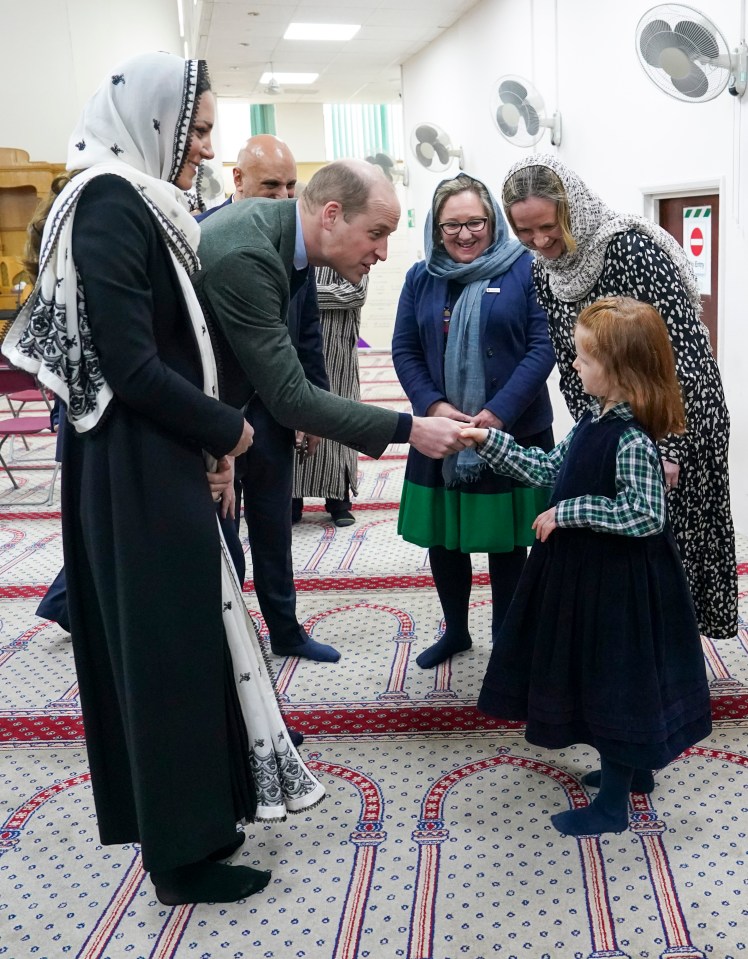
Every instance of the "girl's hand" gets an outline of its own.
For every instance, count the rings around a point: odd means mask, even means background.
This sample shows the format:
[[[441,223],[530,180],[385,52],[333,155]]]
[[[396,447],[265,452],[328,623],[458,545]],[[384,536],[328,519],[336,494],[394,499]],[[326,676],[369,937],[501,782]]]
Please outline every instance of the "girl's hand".
[[[461,439],[469,441],[466,445],[469,447],[473,447],[481,445],[485,442],[488,436],[488,430],[474,427],[470,427],[461,429]]]
[[[446,401],[438,401],[430,405],[426,412],[427,417],[436,416],[445,417],[467,423],[474,423],[474,418],[463,413],[451,404]]]
[[[545,542],[553,531],[557,528],[555,507],[553,507],[538,515],[532,525],[532,527],[536,532],[536,538],[543,542]]]

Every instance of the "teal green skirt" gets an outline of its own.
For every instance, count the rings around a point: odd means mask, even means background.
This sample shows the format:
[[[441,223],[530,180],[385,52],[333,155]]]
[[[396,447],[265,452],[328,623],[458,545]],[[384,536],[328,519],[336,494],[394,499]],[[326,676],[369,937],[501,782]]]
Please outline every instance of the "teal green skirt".
[[[537,516],[547,508],[550,492],[549,488],[531,488],[520,484],[508,477],[495,473],[488,467],[482,470],[476,481],[448,489],[444,486],[441,461],[430,459],[412,448],[408,457],[398,519],[398,531],[405,540],[425,548],[439,546],[468,553],[510,552],[517,547],[530,547],[536,538],[531,525]],[[522,445],[538,446],[547,451],[553,447],[552,430],[523,439]]]

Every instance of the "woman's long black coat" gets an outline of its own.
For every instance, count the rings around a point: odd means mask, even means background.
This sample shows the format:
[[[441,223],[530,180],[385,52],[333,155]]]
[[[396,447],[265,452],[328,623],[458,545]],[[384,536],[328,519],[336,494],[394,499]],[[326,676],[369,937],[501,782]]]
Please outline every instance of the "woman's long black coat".
[[[221,613],[219,536],[201,450],[222,456],[236,446],[242,431],[242,413],[203,395],[199,354],[173,264],[153,218],[130,184],[116,177],[100,176],[85,188],[75,213],[73,251],[102,373],[116,395],[100,425],[89,434],[77,435],[69,426],[63,465],[63,536],[75,657],[97,813],[102,843],[141,842],[145,868],[161,870],[200,859],[233,839],[236,818],[252,812],[237,801],[236,775],[241,766],[241,724],[236,721],[236,700],[226,676],[226,648]]]

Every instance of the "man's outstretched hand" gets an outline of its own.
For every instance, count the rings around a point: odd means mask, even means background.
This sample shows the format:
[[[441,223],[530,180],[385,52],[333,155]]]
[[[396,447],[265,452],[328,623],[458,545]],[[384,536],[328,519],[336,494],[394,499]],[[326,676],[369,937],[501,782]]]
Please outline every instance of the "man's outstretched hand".
[[[473,445],[469,439],[461,437],[461,429],[468,425],[464,422],[441,416],[430,416],[428,417],[413,417],[409,443],[424,455],[432,458],[439,459]]]

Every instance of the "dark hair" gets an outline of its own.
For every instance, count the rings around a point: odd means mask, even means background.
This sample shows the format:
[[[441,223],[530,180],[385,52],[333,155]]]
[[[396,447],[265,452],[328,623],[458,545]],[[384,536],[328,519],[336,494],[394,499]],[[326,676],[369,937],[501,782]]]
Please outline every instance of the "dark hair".
[[[191,147],[195,116],[199,108],[200,100],[204,93],[211,91],[211,83],[206,60],[198,60],[194,99],[192,103],[192,112],[190,116],[188,129],[179,166],[170,178],[170,182],[175,183],[181,174],[186,164]],[[185,67],[189,70],[189,62]]]
[[[198,68],[196,85],[195,98],[196,104],[202,94],[211,90],[211,84],[207,62],[202,59],[198,61]]]
[[[599,300],[582,310],[576,325],[590,332],[592,340],[588,348],[590,355],[600,362],[606,372],[620,387],[636,418],[655,441],[670,433],[683,434],[686,428],[684,407],[680,385],[676,373],[672,344],[663,318],[652,305],[628,297],[612,297]]]

